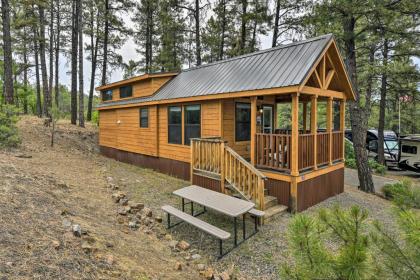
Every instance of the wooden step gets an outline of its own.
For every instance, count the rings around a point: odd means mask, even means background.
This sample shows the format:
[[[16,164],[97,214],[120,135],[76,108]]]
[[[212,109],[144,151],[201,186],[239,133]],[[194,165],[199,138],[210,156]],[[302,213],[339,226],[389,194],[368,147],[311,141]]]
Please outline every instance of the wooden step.
[[[266,222],[278,215],[279,215],[286,212],[288,208],[287,206],[281,205],[279,204],[277,205],[264,210],[265,213],[264,220]]]
[[[278,203],[278,201],[276,197],[267,195],[264,198],[264,209],[267,209],[277,205]]]

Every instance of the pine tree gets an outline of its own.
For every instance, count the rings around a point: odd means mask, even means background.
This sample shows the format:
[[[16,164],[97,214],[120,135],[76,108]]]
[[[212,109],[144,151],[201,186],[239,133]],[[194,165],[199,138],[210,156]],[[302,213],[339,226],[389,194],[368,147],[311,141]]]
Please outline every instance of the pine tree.
[[[13,77],[12,66],[13,62],[12,53],[12,41],[10,33],[10,11],[9,0],[2,0],[2,8],[1,6],[2,14],[3,40],[4,70],[4,95],[6,103],[10,104],[14,104],[14,98]]]
[[[71,38],[72,36],[71,43],[71,123],[76,126],[77,116],[77,98],[78,94],[77,87],[77,72],[78,68],[77,67],[78,45],[78,37],[79,39],[78,32],[79,28],[78,27],[78,21],[80,10],[80,0],[72,0],[72,25]]]
[[[78,119],[80,128],[81,127],[85,127],[84,118],[84,82],[83,75],[84,77],[83,68],[83,62],[84,58],[83,53],[84,55],[83,48],[84,50],[83,39],[83,0],[79,0],[78,24],[78,44],[79,44],[78,48],[79,62],[78,60],[79,66],[79,112]]]

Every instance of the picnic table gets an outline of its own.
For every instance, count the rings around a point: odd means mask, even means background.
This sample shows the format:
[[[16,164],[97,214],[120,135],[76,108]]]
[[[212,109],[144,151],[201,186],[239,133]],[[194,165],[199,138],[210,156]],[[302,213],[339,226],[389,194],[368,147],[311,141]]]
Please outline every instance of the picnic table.
[[[215,211],[233,218],[234,230],[234,246],[238,246],[237,227],[237,219],[242,216],[243,220],[242,226],[243,230],[243,242],[246,238],[245,215],[256,206],[253,202],[247,201],[201,187],[194,185],[186,187],[182,188],[175,191],[172,193],[182,198],[182,211],[185,212],[185,205],[187,204],[191,204],[191,215],[195,217],[204,213],[205,213],[207,208],[211,209]],[[194,213],[194,203],[201,205],[205,209],[199,213]],[[186,204],[185,199],[189,201]]]

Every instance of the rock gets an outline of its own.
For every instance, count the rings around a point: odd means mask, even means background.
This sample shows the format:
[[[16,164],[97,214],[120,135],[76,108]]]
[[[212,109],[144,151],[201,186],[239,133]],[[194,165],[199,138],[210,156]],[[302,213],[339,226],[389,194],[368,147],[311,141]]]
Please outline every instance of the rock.
[[[164,237],[164,239],[169,241],[172,240],[172,235],[168,234],[167,233]]]
[[[220,274],[220,278],[223,280],[230,280],[231,278],[230,279],[230,274],[226,271],[225,271]]]
[[[182,264],[179,262],[177,262],[175,266],[175,269],[179,271],[183,270],[182,269]]]
[[[185,260],[188,261],[192,260],[191,259],[191,257],[192,256],[189,255],[185,256]]]
[[[108,182],[112,182],[113,180],[113,178],[109,176],[106,178]]]
[[[126,220],[124,217],[119,216],[117,219],[117,222],[120,224],[124,224]]]
[[[152,232],[150,229],[146,228],[145,230],[144,228],[144,233],[149,234],[153,233]]]
[[[90,243],[86,241],[83,241],[81,246],[85,253],[89,253],[93,252],[94,248],[93,249],[92,245],[88,244]]]
[[[130,221],[129,224],[128,224],[131,229],[137,229],[138,227],[138,225],[136,221]]]
[[[129,205],[132,209],[135,209],[139,211],[143,209],[144,208],[144,204],[142,203],[130,202]]]
[[[197,267],[198,271],[204,271],[205,269],[205,265],[203,264],[198,264]]]
[[[80,225],[76,224],[73,224],[72,227],[72,231],[74,236],[79,237],[81,237],[82,233],[82,231]]]
[[[14,266],[13,265],[13,262],[9,262],[11,261],[7,262],[6,261],[6,265],[10,267]]]
[[[117,192],[117,193],[112,194],[112,198],[116,204],[117,203],[121,200],[121,199],[126,197],[126,195],[125,194],[121,192]]]
[[[162,217],[160,216],[156,216],[155,219],[156,222],[161,223],[162,223]]]
[[[119,204],[125,206],[127,206],[129,201],[127,198],[122,198],[119,200]]]
[[[178,242],[179,241],[173,240],[172,239],[169,243],[169,245],[171,248],[175,248],[177,246]]]
[[[189,249],[190,248],[190,244],[187,242],[183,240],[179,242],[178,242],[177,246],[179,249],[184,251]]]
[[[108,242],[104,245],[108,248],[113,248],[114,246],[112,243]]]
[[[109,265],[113,265],[114,263],[114,259],[113,255],[107,255],[105,259],[106,263]]]
[[[131,208],[129,206],[125,206],[118,209],[118,214],[126,216],[124,215],[126,215],[130,212]]]
[[[152,210],[149,208],[144,208],[143,207],[142,212],[144,215],[144,216],[148,217],[152,217]]]
[[[32,155],[26,154],[17,154],[16,157],[19,158],[27,158],[25,159],[29,158],[32,158]]]
[[[195,255],[192,255],[191,259],[192,257],[192,260],[197,260],[201,258],[201,255],[197,254],[193,254]]]
[[[208,268],[205,270],[200,272],[200,273],[204,278],[209,280],[213,279],[214,275],[214,270],[212,268]]]
[[[60,247],[60,242],[56,240],[53,240],[52,243],[53,246],[57,251]]]

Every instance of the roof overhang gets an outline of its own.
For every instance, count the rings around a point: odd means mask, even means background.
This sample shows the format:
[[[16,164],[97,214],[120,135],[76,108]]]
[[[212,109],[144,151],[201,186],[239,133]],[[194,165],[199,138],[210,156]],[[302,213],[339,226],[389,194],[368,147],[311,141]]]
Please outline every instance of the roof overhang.
[[[96,88],[97,91],[101,91],[111,89],[133,83],[153,78],[170,77],[175,76],[179,74],[179,72],[167,72],[163,73],[153,73],[145,74],[127,79],[112,83],[100,86]]]

